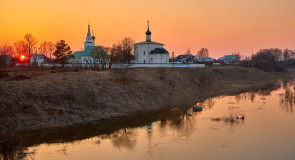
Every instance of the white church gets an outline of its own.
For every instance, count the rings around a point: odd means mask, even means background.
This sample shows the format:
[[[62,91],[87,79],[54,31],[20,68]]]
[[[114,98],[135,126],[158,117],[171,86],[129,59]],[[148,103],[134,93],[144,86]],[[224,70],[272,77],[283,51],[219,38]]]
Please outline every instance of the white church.
[[[146,41],[141,42],[137,43],[134,44],[134,51],[135,63],[169,63],[169,52],[165,49],[163,48],[164,44],[151,41],[151,33],[149,29],[149,21],[148,23],[148,28],[146,32]]]
[[[92,53],[93,49],[97,48],[102,49],[101,46],[95,46],[95,37],[93,32],[91,36],[90,27],[90,26],[88,23],[88,30],[85,43],[84,44],[84,51],[77,51],[73,53],[73,57],[68,61],[71,63],[87,64],[91,63],[91,65],[94,61]]]

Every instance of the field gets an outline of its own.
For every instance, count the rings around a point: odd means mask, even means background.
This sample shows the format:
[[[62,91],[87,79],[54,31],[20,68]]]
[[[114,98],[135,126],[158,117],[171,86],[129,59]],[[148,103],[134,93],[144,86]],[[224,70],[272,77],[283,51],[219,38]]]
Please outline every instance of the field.
[[[74,72],[55,70],[35,71],[15,73],[6,79],[0,80],[0,132],[3,133],[15,131],[36,130],[71,126],[116,117],[128,117],[142,115],[173,108],[188,108],[198,102],[214,96],[229,95],[264,87],[270,84],[274,84],[281,79],[290,78],[294,75],[293,68],[286,73],[270,73],[261,71],[257,69],[250,69],[235,67],[207,67],[205,68],[142,68],[130,69],[127,74],[126,84],[123,83],[117,72],[113,71],[93,71],[89,70]]]

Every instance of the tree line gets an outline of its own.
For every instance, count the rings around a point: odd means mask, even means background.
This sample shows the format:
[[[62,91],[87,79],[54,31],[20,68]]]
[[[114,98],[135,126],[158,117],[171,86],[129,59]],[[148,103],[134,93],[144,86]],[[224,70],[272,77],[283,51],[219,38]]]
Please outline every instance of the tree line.
[[[62,66],[68,62],[69,58],[73,58],[72,52],[71,48],[69,44],[67,44],[65,40],[61,40],[54,43],[49,41],[45,41],[38,44],[37,40],[31,33],[27,33],[24,37],[23,40],[19,40],[13,43],[13,45],[4,44],[0,45],[0,78],[6,77],[9,71],[13,64],[11,64],[20,61],[29,62],[31,57],[36,53],[40,54],[50,60],[53,59],[55,60],[53,62],[62,64]],[[110,69],[113,63],[130,63],[134,58],[134,41],[131,37],[127,37],[115,43],[110,47],[101,46],[102,50],[93,49],[91,57],[94,59],[99,59],[105,67],[102,68],[106,69],[106,63],[108,63]]]
[[[19,59],[21,55],[22,56],[26,57],[28,62],[29,59],[35,52],[51,59],[54,57],[56,63],[65,64],[68,62],[69,58],[73,58],[71,47],[67,44],[65,40],[61,40],[54,43],[49,41],[45,41],[38,44],[37,40],[31,33],[27,33],[22,40],[17,41],[12,44],[14,45],[3,44],[5,45],[0,45],[0,67],[1,75],[5,75],[8,73],[1,73],[8,69],[7,68],[6,64],[8,56],[5,55],[10,55]],[[232,54],[238,55],[240,61],[240,65],[246,67],[256,67],[266,71],[283,70],[281,66],[295,64],[295,50],[285,49],[284,50],[277,48],[272,48],[270,49],[264,49],[260,50],[256,53],[249,56],[244,56],[237,52]],[[110,47],[101,46],[101,49],[94,49],[91,54],[92,58],[96,60],[102,69],[106,70],[106,64],[109,64],[109,69],[114,64],[122,63],[129,64],[134,58],[134,40],[128,36],[123,39],[115,43]],[[209,52],[207,48],[201,48],[196,54],[200,60],[205,57],[209,57]],[[184,54],[191,54],[191,50],[189,48]],[[174,58],[174,51],[172,55]]]
[[[39,46],[37,40],[31,33],[27,33],[24,37],[23,40],[19,40],[13,43],[13,45],[4,44],[0,46],[1,50],[5,50],[5,54],[14,57],[20,58],[20,56],[24,55],[27,59],[29,58],[35,53],[37,53],[45,56],[51,59],[53,58],[58,59],[56,62],[62,62],[67,57],[73,53],[69,44],[67,44],[65,40],[61,40],[54,43],[50,41],[46,41],[39,43]],[[129,63],[134,57],[134,50],[133,52],[134,41],[131,37],[127,37],[117,43],[115,43],[110,47],[106,47],[102,46],[102,47],[105,52],[110,54],[110,61],[115,62],[119,62],[117,61]]]
[[[285,49],[284,50],[277,48],[272,48],[270,49],[262,49],[257,52],[256,53],[249,56],[241,56],[241,58],[240,65],[246,67],[255,67],[265,71],[285,71],[286,67],[289,65],[295,65],[295,50]]]

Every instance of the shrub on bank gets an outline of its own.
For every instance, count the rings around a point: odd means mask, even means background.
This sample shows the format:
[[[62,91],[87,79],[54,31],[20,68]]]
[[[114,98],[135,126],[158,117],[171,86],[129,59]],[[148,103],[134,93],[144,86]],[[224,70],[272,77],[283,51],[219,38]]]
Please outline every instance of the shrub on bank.
[[[282,72],[286,71],[286,67],[285,65],[281,65],[276,62],[278,62],[280,57],[282,54],[282,50],[278,49],[262,49],[254,55],[252,56],[252,60],[253,66],[258,68],[264,71],[277,71]]]

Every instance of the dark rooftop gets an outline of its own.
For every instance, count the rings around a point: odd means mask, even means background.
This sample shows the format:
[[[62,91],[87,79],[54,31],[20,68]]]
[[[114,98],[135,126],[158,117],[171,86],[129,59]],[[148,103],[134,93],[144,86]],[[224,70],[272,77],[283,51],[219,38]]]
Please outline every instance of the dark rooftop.
[[[151,50],[150,54],[169,54],[169,53],[166,49],[162,48],[156,48],[153,50]]]

